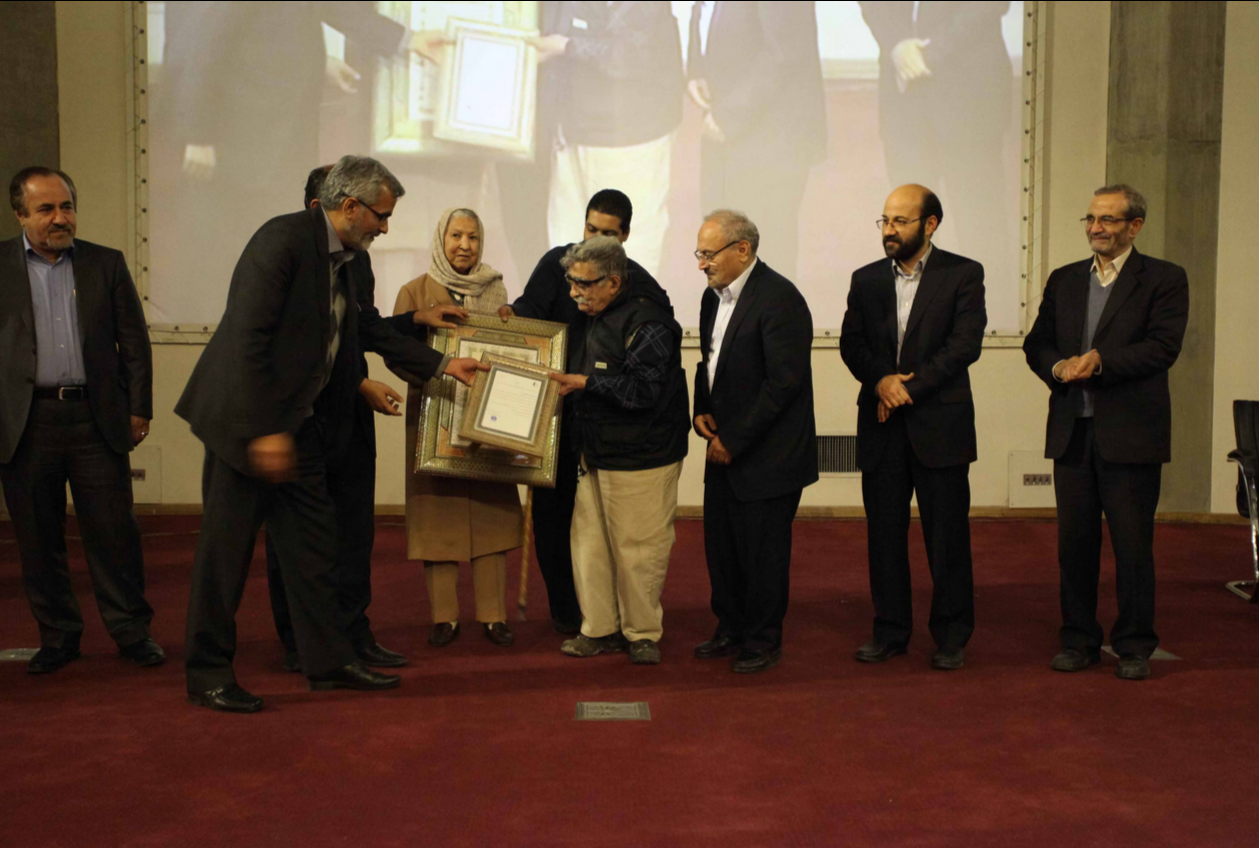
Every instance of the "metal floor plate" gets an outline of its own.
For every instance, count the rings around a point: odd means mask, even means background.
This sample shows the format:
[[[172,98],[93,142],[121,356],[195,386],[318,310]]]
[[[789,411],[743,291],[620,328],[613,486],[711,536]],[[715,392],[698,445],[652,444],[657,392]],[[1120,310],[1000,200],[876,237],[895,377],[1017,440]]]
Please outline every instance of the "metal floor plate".
[[[575,719],[581,721],[651,721],[648,702],[577,702],[576,707]]]
[[[27,662],[36,655],[38,649],[32,648],[22,648],[20,649],[8,649],[0,650],[0,661],[14,661]]]

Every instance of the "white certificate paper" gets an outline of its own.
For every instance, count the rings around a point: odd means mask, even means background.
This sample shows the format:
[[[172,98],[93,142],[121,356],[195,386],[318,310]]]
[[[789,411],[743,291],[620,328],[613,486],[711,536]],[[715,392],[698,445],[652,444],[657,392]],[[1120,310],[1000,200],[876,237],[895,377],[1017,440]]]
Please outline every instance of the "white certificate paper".
[[[544,398],[547,385],[547,379],[496,369],[490,377],[478,420],[478,428],[525,440],[532,439],[537,418]]]

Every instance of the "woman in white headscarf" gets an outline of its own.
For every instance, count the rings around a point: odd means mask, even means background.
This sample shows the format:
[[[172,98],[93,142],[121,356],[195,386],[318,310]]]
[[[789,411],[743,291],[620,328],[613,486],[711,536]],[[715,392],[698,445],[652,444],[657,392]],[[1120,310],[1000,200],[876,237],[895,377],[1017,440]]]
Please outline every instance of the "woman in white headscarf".
[[[523,528],[523,514],[516,485],[433,476],[414,472],[414,459],[421,414],[422,386],[409,386],[406,411],[406,521],[409,558],[423,560],[433,622],[429,643],[436,647],[445,647],[459,635],[458,564],[471,561],[477,618],[490,642],[506,647],[515,641],[506,621],[506,552],[520,546]],[[482,262],[483,225],[476,213],[468,209],[450,209],[442,214],[434,233],[429,272],[408,283],[399,293],[394,314],[443,305],[461,306],[471,312],[494,314],[508,300],[501,273]]]

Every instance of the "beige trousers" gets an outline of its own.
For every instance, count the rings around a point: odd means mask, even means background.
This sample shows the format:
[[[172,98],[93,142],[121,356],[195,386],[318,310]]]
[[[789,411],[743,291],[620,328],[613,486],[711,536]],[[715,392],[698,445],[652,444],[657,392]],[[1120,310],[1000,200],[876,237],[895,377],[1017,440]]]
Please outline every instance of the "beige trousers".
[[[496,552],[471,559],[476,609],[476,621],[486,623],[507,621],[505,601],[507,560],[506,552]],[[424,561],[426,582],[430,600],[433,623],[457,622],[459,618],[458,586],[459,562]]]
[[[554,155],[547,217],[550,242],[554,246],[568,244],[581,237],[587,204],[594,193],[604,188],[614,187],[626,193],[633,203],[632,240],[629,244],[635,260],[653,276],[659,276],[665,236],[669,225],[668,203],[674,132],[641,144],[622,147],[591,147],[569,144],[557,150]]]
[[[579,480],[571,530],[571,541],[575,588],[583,616],[582,633],[593,639],[620,632],[630,641],[645,639],[658,642],[662,634],[663,613],[660,601],[675,535],[674,524],[677,508],[677,493],[682,461],[664,467],[640,471],[612,471],[589,468]]]

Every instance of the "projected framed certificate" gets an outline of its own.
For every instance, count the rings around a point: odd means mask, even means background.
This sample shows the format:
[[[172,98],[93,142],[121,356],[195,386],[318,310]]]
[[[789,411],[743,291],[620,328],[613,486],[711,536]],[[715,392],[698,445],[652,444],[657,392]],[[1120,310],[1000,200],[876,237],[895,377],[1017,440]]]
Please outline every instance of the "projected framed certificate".
[[[447,36],[453,43],[450,60],[441,66],[439,97],[433,133],[436,138],[505,151],[532,157],[537,93],[537,52],[526,39],[538,33],[489,24],[452,18],[447,21]]]
[[[542,457],[552,427],[558,425],[559,384],[550,378],[557,370],[486,353],[482,358],[483,363],[490,365],[489,372],[479,372],[470,390],[461,427],[461,434],[465,439],[529,456]]]
[[[550,488],[555,486],[559,432],[559,402],[544,402],[535,417],[527,407],[529,383],[506,377],[491,396],[497,421],[489,420],[485,431],[470,432],[463,428],[471,410],[484,412],[485,398],[449,376],[428,380],[424,387],[414,466],[416,472]],[[473,313],[457,328],[434,330],[428,344],[443,354],[481,359],[520,366],[523,372],[535,375],[563,370],[566,362],[567,324],[514,317],[505,322],[496,315]],[[493,444],[496,428],[517,441]],[[530,413],[527,428],[523,420]]]

